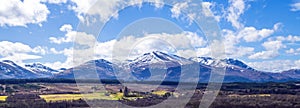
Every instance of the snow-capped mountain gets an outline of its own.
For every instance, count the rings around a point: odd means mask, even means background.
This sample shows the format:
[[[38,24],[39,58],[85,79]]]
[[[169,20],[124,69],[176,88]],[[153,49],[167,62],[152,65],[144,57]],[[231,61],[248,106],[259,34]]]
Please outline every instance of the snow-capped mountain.
[[[130,60],[130,66],[138,67],[142,66],[146,66],[156,64],[158,64],[159,67],[161,64],[166,64],[170,65],[166,67],[168,67],[172,65],[178,65],[178,64],[182,65],[192,63],[192,61],[176,55],[170,55],[162,52],[156,51],[154,51],[150,53],[145,53],[145,54],[133,60]]]
[[[16,64],[13,61],[5,60],[1,62],[0,63],[0,79],[10,79],[15,78],[20,79],[35,78],[39,77],[36,74],[31,71],[28,70]]]
[[[39,63],[35,63],[30,65],[26,65],[24,68],[18,65],[11,61],[7,60],[0,62],[0,79],[5,79],[14,78],[18,79],[37,78],[74,78],[74,74],[78,75],[82,78],[96,78],[94,73],[93,76],[89,76],[88,72],[96,72],[98,78],[105,79],[117,79],[128,80],[137,79],[143,81],[157,81],[157,79],[163,79],[163,81],[179,81],[183,80],[190,81],[194,81],[194,77],[199,77],[199,82],[207,82],[210,78],[213,70],[217,68],[224,69],[225,74],[224,77],[224,82],[252,82],[285,81],[300,81],[300,69],[294,69],[286,71],[279,73],[273,73],[261,71],[252,68],[240,60],[227,58],[228,59],[222,59],[220,60],[209,57],[200,57],[187,59],[185,58],[157,51],[153,51],[155,52],[146,53],[136,58],[136,59],[124,61],[122,64],[116,64],[106,60],[102,59],[89,61],[78,66],[68,69],[55,70],[45,66]],[[187,79],[181,79],[182,76],[188,76]],[[199,72],[199,76],[195,76],[196,74],[192,72]],[[217,72],[218,75],[222,73]]]
[[[215,67],[220,67],[233,68],[231,69],[236,68],[241,68],[251,70],[255,71],[253,70],[256,70],[247,65],[243,62],[239,60],[230,58],[222,59],[220,60],[209,57],[198,57],[196,58],[189,58],[192,60],[201,63],[199,64]]]
[[[192,60],[196,62],[198,62],[203,65],[211,66],[216,67],[223,67],[227,66],[227,63],[223,62],[222,60],[218,60],[210,57],[199,57],[195,58],[190,58],[190,60]]]
[[[145,80],[150,78],[157,79],[162,76],[164,76],[169,79],[178,79],[178,78],[180,75],[180,71],[179,67],[180,67],[183,65],[191,64],[195,62],[190,60],[180,57],[176,55],[171,55],[161,52],[157,51],[153,51],[155,52],[146,53],[139,57],[129,62],[129,70],[132,74],[134,76],[139,80]],[[162,73],[165,72],[165,74]],[[172,76],[170,75],[173,74]]]
[[[44,64],[38,63],[34,63],[32,64],[27,64],[26,63],[25,68],[31,71],[40,76],[47,77],[53,77],[53,74],[58,74],[59,72],[59,70],[55,70],[49,67],[42,65]]]

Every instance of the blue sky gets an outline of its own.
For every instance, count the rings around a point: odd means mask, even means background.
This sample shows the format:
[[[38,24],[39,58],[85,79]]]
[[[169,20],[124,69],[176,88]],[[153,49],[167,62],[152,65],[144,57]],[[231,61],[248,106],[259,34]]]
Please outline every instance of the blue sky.
[[[197,52],[197,56],[210,56],[210,50],[205,36],[195,22],[190,22],[193,17],[186,16],[189,14],[179,11],[189,7],[189,1],[174,2],[174,6],[158,5],[163,3],[163,0],[149,0],[155,3],[142,3],[142,0],[129,0],[125,1],[115,0],[99,0],[97,10],[87,12],[88,9],[95,4],[95,0],[82,1],[80,0],[14,0],[6,1],[2,0],[0,4],[0,60],[10,59],[21,65],[29,63],[39,62],[56,69],[59,68],[72,66],[74,36],[80,34],[84,39],[97,40],[96,45],[95,58],[111,59],[112,50],[125,50],[126,44],[135,44],[130,42],[142,41],[134,48],[140,48],[133,54],[138,55],[147,51],[156,50],[165,50],[168,52],[188,57],[189,51],[188,44],[193,44],[193,48]],[[245,62],[251,66],[260,70],[276,72],[293,68],[300,68],[300,33],[299,29],[300,21],[300,0],[295,0],[204,0],[199,6],[203,7],[202,11],[203,15],[215,18],[221,30],[225,51],[226,57],[239,59]],[[96,24],[93,17],[101,23],[107,22],[100,34],[95,34],[77,29],[78,24],[82,24],[91,25]],[[146,37],[157,37],[174,42],[174,45],[166,44],[166,47],[159,46],[157,40],[146,40],[145,42]],[[134,5],[121,10],[118,14],[114,14],[122,4],[133,4]],[[184,40],[186,37],[192,41],[185,44]],[[116,44],[125,45],[114,49]],[[126,41],[120,37],[127,37]],[[111,20],[105,20],[112,16]]]

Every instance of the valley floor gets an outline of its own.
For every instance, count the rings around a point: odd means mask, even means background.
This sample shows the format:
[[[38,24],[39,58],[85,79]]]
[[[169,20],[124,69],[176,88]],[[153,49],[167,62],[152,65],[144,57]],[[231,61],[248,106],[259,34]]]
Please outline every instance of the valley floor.
[[[30,108],[37,107],[49,108],[90,107],[117,107],[122,105],[122,103],[129,106],[142,107],[155,105],[160,103],[167,99],[171,103],[176,103],[184,106],[187,108],[198,108],[204,94],[214,91],[205,91],[206,84],[199,84],[196,90],[191,89],[187,89],[183,92],[178,92],[175,90],[176,86],[161,86],[157,87],[149,84],[127,84],[126,86],[118,84],[103,84],[87,83],[82,85],[78,85],[75,83],[40,83],[36,82],[34,83],[10,84],[1,84],[0,89],[0,107]],[[210,107],[213,108],[278,108],[300,108],[300,88],[299,83],[293,82],[289,82],[287,83],[233,83],[223,84],[223,85],[215,100]],[[185,99],[188,94],[192,94],[193,95],[188,104],[180,103],[179,99]],[[163,107],[180,107],[178,106],[171,106],[175,104],[168,104]]]

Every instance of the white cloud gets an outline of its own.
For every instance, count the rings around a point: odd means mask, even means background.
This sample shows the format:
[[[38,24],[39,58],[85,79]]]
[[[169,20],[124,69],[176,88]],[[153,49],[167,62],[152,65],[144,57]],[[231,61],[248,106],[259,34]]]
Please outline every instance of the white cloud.
[[[64,62],[46,63],[50,66],[55,66],[60,65],[59,68],[66,67],[70,67],[78,65],[90,60],[94,59],[119,60],[132,59],[145,53],[153,51],[160,51],[171,52],[176,53],[175,50],[181,51],[190,50],[190,48],[195,48],[196,52],[207,44],[205,40],[200,36],[195,33],[187,32],[183,32],[178,34],[169,34],[165,33],[157,34],[147,34],[143,37],[127,36],[119,40],[113,40],[105,42],[96,42],[94,48],[92,47],[84,49],[75,49],[69,48],[62,51],[58,51],[54,48],[50,49],[51,53],[56,54],[62,54],[68,58]],[[80,56],[89,56],[88,52],[94,53],[93,57],[87,57],[87,58]],[[73,57],[75,57],[77,61],[74,65]],[[130,52],[130,55],[123,53],[125,52]],[[191,55],[180,55],[188,57]],[[203,53],[210,53],[208,52],[200,52]],[[86,59],[78,59],[77,58],[84,58]],[[206,49],[201,51],[207,51]],[[66,27],[68,26],[63,26]],[[64,30],[66,29],[61,29]]]
[[[46,49],[40,46],[38,46],[34,48],[32,48],[28,45],[22,43],[16,42],[15,43],[7,41],[0,41],[0,55],[3,56],[9,56],[14,54],[15,53],[27,53],[31,52],[37,54],[44,54],[46,53]]]
[[[265,51],[258,52],[248,57],[250,59],[270,59],[276,57],[280,54],[279,51],[281,48],[285,48],[286,46],[281,42],[283,41],[266,41],[268,42],[264,42],[262,45],[265,49]]]
[[[291,11],[300,11],[300,2],[296,3],[295,3],[291,5]]]
[[[64,24],[66,25],[61,26],[60,31],[67,32],[72,31],[73,27],[69,24]]]
[[[249,56],[248,58],[251,59],[270,59],[278,56],[280,54],[278,52],[268,51],[260,51],[262,52],[258,52],[254,54]]]
[[[17,42],[15,43],[7,41],[0,41],[0,56],[2,56],[1,60],[11,60],[18,63],[22,63],[25,60],[34,59],[38,59],[42,57],[34,54],[39,54],[43,55],[46,54],[47,49],[40,46],[35,47],[33,48],[28,45],[26,45],[22,43]]]
[[[179,17],[181,14],[182,10],[186,9],[187,7],[188,9],[188,2],[184,2],[182,3],[178,3],[174,4],[174,5],[171,10],[172,13],[172,17],[175,18],[179,18]]]
[[[246,56],[251,54],[254,53],[254,48],[252,47],[238,46],[240,47],[233,47],[232,49],[228,50],[230,48],[226,48],[225,52],[227,56],[228,57],[232,58],[236,58]]]
[[[251,57],[248,57],[253,59],[258,57],[261,55],[266,55],[273,56],[275,55],[269,52],[271,51],[265,51],[259,52],[256,54],[254,54],[255,48],[242,45],[239,45],[242,40],[243,40],[248,43],[249,42],[258,42],[269,37],[275,33],[279,28],[281,24],[282,23],[277,23],[276,25],[275,23],[272,29],[268,29],[264,28],[260,30],[259,30],[254,27],[244,27],[239,30],[235,31],[230,30],[226,29],[223,29],[222,32],[224,40],[225,49],[226,56],[236,58],[246,56],[250,56],[251,54]],[[269,58],[267,57],[262,57],[265,58]]]
[[[67,0],[43,0],[41,1],[46,2],[52,4],[56,4],[67,3]]]
[[[142,6],[143,0],[130,0],[129,3],[129,4],[134,6],[135,5],[139,7],[140,9]]]
[[[164,5],[163,0],[148,0],[148,2],[152,2],[156,8],[162,8]]]
[[[104,22],[108,20],[111,16],[116,16],[113,14],[116,14],[118,6],[121,1],[122,0],[84,0],[86,1],[78,0],[70,0],[76,4],[72,6],[69,7],[76,12],[79,19],[84,22],[87,19],[84,17],[88,17],[88,15],[99,15],[100,21]],[[94,9],[89,9],[92,8]],[[94,6],[95,5],[97,6]]]
[[[33,55],[22,53],[15,53],[9,56],[6,56],[0,59],[1,60],[9,60],[13,61],[18,64],[23,64],[24,59],[25,60],[28,60],[39,59],[43,57],[37,55]]]
[[[290,49],[285,51],[287,54],[298,55],[300,54],[300,48],[297,49],[291,48]]]
[[[245,4],[244,0],[229,0],[229,2],[230,6],[229,6],[227,15],[226,16],[227,21],[231,22],[232,26],[236,28],[237,29],[239,29],[243,27],[244,26],[241,22],[240,24],[240,16],[244,13],[245,9]]]
[[[276,40],[283,41],[292,42],[290,43],[300,42],[300,36],[295,36],[290,35],[286,36],[280,36],[276,37]]]
[[[262,45],[266,50],[273,51],[277,51],[282,48],[283,48],[287,47],[281,42],[283,41],[266,41],[268,42],[264,42]]]
[[[46,62],[48,63],[44,63],[44,65],[50,67],[54,69],[67,68],[71,68],[75,66],[73,62],[74,53],[72,52],[74,52],[73,48],[65,48],[65,49],[61,51],[58,51],[54,48],[52,48],[50,49],[51,53],[61,55],[59,54],[63,54],[66,58],[66,60],[62,62],[61,61],[57,61],[52,63]],[[81,62],[83,63],[86,61]]]
[[[51,67],[53,69],[57,69],[58,70],[62,68],[66,68],[69,66],[65,66],[62,62],[56,61],[58,62],[51,63],[47,62],[42,64],[48,67]]]
[[[227,57],[233,58],[237,58],[245,56],[247,56],[254,53],[254,49],[253,47],[241,46],[237,44],[239,44],[241,39],[243,38],[237,34],[237,33],[230,30],[223,30],[224,42],[223,40],[225,47],[225,52]]]
[[[213,16],[213,15],[210,9],[211,8],[213,4],[210,2],[202,2],[202,6],[203,10],[202,12],[203,12],[205,16]]]
[[[44,47],[38,46],[32,49],[33,54],[34,53],[44,55],[46,54],[48,49],[46,48],[48,47]]]
[[[74,31],[72,30],[72,26],[68,24],[63,25],[60,29],[60,31],[65,32],[66,32],[65,36],[60,38],[52,37],[49,38],[50,42],[53,43],[59,44],[66,43],[74,42],[81,45],[86,45],[90,46],[94,45],[94,44],[96,40],[95,36],[94,36],[90,34],[88,34],[84,32],[80,32]]]
[[[213,10],[212,12],[212,8],[215,7],[215,3],[209,2],[202,2],[202,10],[203,14],[207,17],[214,17],[216,21],[220,22],[221,18],[221,16],[216,15],[216,12],[215,14]]]
[[[300,69],[300,64],[299,66],[300,60],[294,60],[296,61],[288,60],[271,60],[269,61],[253,62],[249,62],[248,65],[254,68],[262,71],[273,72],[280,72],[292,69]]]
[[[99,16],[100,21],[103,22],[107,21],[108,19],[112,17],[117,18],[118,16],[118,10],[123,8],[127,5],[136,5],[140,6],[142,5],[142,1],[140,0],[130,0],[126,1],[122,0],[82,0],[72,0],[70,1],[74,3],[74,5],[70,5],[69,8],[77,13],[77,17],[83,22],[87,23],[87,25],[90,21],[89,20],[91,16]],[[160,8],[164,5],[162,1],[160,0],[146,0],[148,1],[153,3],[153,4],[156,8]],[[94,9],[89,9],[92,8]]]
[[[50,12],[45,4],[42,4],[40,0],[23,0],[25,1],[19,0],[1,0],[0,3],[0,26],[6,26],[4,25],[11,26],[25,26],[28,24],[37,24],[41,25],[41,23],[47,21],[47,17]]]
[[[185,20],[189,21],[189,24],[193,24],[191,23],[197,18],[201,18],[198,16],[202,15],[206,17],[212,17],[217,21],[219,22],[221,18],[221,16],[215,15],[211,9],[216,6],[215,5],[215,4],[211,2],[201,2],[201,6],[198,7],[203,7],[200,9],[196,9],[186,10],[190,7],[193,7],[191,8],[198,6],[198,5],[199,4],[194,4],[190,1],[189,0],[185,2],[181,2],[175,3],[171,9],[172,14],[171,17],[174,18],[178,19]],[[187,12],[185,13],[186,15],[181,17],[179,16],[183,14],[183,11]],[[202,12],[199,12],[200,11]]]
[[[199,37],[196,33],[186,32],[182,32],[184,33],[176,34],[168,34],[164,33],[158,34],[145,34],[145,36],[141,38],[139,38],[132,36],[128,36],[119,40],[115,42],[115,48],[114,50],[119,52],[113,52],[115,53],[122,58],[122,57],[126,57],[129,55],[122,55],[123,53],[121,52],[126,52],[131,51],[136,56],[140,55],[147,52],[159,50],[160,51],[170,52],[174,52],[176,50],[186,50],[192,48],[196,48],[194,49],[200,48],[207,44],[205,40],[200,36]]]
[[[272,29],[268,29],[264,28],[265,29],[258,30],[254,27],[247,27],[243,28],[240,32],[239,30],[238,37],[239,37],[243,38],[246,42],[254,42],[261,41],[261,40],[266,38],[272,35],[273,33],[274,35],[274,32],[278,30],[278,29],[281,24],[282,23],[276,23]]]

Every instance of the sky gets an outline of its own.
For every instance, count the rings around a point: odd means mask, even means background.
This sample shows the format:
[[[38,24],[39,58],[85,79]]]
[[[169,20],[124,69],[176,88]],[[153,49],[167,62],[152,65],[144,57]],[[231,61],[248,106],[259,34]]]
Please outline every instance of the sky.
[[[190,0],[185,0],[177,2],[173,2],[172,6],[164,4],[164,0],[149,0],[151,3],[140,0],[37,0],[0,0],[0,60],[11,60],[20,65],[28,64],[38,62],[55,69],[64,68],[69,68],[77,64],[73,64],[74,50],[74,43],[84,45],[93,50],[95,54],[93,59],[105,59],[109,60],[114,59],[112,55],[124,56],[126,59],[132,59],[137,56],[150,51],[160,50],[189,58],[192,50],[196,52],[196,56],[211,56],[211,47],[205,34],[193,19],[199,15],[203,15],[207,17],[212,17],[217,23],[220,30],[222,42],[224,45],[226,58],[233,58],[241,60],[250,66],[259,70],[271,72],[278,72],[291,69],[300,69],[300,0],[205,0],[196,4],[200,8],[199,14],[186,13],[183,11],[193,6]],[[131,58],[126,55],[121,55],[117,52],[131,51]],[[97,28],[98,25],[105,25],[102,30],[89,28]],[[95,5],[94,9],[89,9]],[[126,5],[131,5],[128,7],[123,7]],[[82,25],[86,26],[85,30]]]

